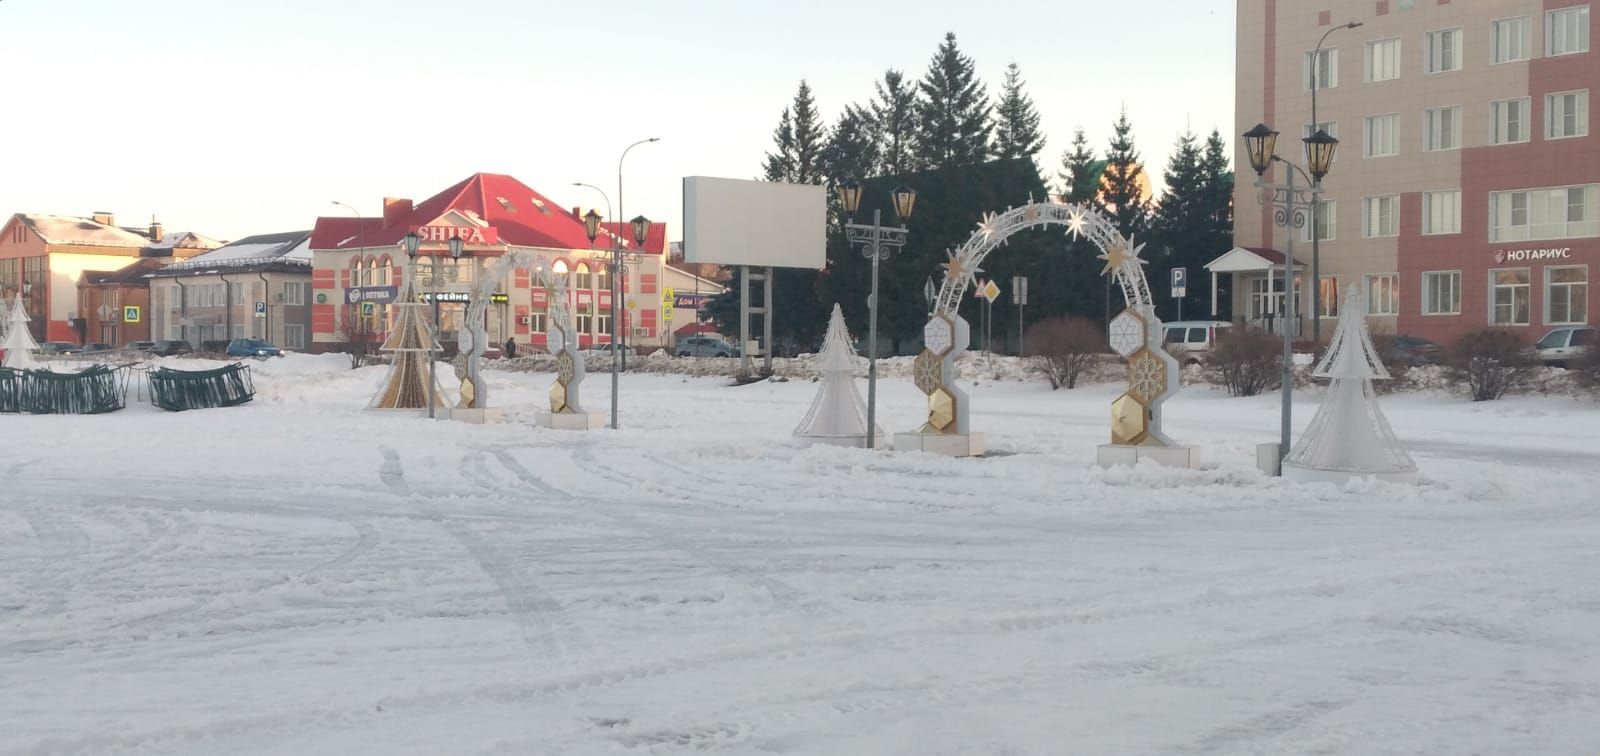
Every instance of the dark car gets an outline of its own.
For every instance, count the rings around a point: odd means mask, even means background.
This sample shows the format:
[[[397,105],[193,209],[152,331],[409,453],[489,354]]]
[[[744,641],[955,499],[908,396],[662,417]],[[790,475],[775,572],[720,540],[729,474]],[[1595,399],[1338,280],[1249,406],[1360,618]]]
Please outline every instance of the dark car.
[[[37,351],[41,354],[46,355],[72,355],[81,353],[84,350],[82,346],[70,342],[50,341],[40,344]]]
[[[124,349],[133,352],[154,352],[157,342],[153,341],[130,341],[125,345]]]
[[[83,351],[86,352],[100,352],[111,351],[115,348],[109,344],[97,342],[93,343],[84,344]]]
[[[1386,356],[1403,363],[1414,366],[1421,365],[1431,365],[1440,363],[1444,356],[1442,348],[1437,344],[1429,340],[1411,336],[1397,336],[1392,339],[1391,354]]]
[[[179,340],[159,340],[155,341],[151,351],[158,356],[172,356],[193,354],[193,350],[191,346],[187,341]]]
[[[231,357],[256,357],[260,358],[282,356],[281,350],[274,345],[262,339],[248,338],[238,338],[229,342],[226,349],[226,354]]]

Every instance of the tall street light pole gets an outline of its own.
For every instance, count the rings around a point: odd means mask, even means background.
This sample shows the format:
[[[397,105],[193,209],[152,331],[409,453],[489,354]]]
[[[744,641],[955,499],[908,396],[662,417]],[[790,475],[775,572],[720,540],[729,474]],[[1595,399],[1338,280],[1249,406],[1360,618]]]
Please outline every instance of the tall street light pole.
[[[365,250],[364,239],[365,222],[362,214],[353,206],[343,202],[335,200],[330,203],[350,210],[356,217],[358,221],[357,243],[359,248]],[[365,342],[366,337],[363,327],[357,326],[350,331]],[[351,313],[351,317],[361,317],[359,304]],[[363,280],[353,280],[352,283],[358,290],[364,285]],[[356,270],[365,271],[364,266],[358,266]],[[367,273],[363,272],[359,274],[364,277]],[[358,257],[365,252],[358,252]],[[346,302],[350,302],[347,297]],[[364,344],[361,349],[365,349]]]
[[[1320,207],[1314,206],[1311,213],[1312,267],[1311,273],[1313,297],[1312,310],[1313,332],[1313,343],[1320,343],[1320,322],[1322,306],[1322,296],[1320,276]],[[1317,93],[1321,83],[1320,54],[1329,35],[1340,30],[1357,28],[1364,24],[1359,21],[1351,21],[1345,24],[1328,29],[1321,37],[1313,53],[1311,92],[1311,129],[1313,133],[1323,130],[1318,120]],[[1320,179],[1312,184],[1319,185]]]
[[[623,164],[629,152],[634,148],[641,145],[660,141],[660,137],[651,137],[633,143],[623,150],[618,162],[618,190],[617,215],[614,220],[620,227],[622,218],[625,213],[623,201]],[[617,276],[613,275],[613,315],[612,324],[613,328],[612,349],[614,356],[621,358],[622,369],[626,368],[625,357],[621,357],[621,351],[627,341],[625,329],[621,331],[623,337],[620,341],[617,337],[618,321],[616,307],[618,296]],[[627,269],[620,259],[621,233],[614,237],[614,243],[618,245],[618,272],[625,276]],[[639,247],[643,246],[643,236],[636,241]]]
[[[1294,302],[1293,277],[1293,245],[1295,233],[1306,225],[1322,191],[1320,181],[1328,172],[1339,142],[1321,129],[1303,140],[1309,174],[1297,165],[1276,155],[1275,150],[1278,133],[1264,124],[1259,124],[1243,135],[1251,164],[1258,176],[1256,186],[1261,190],[1259,199],[1263,207],[1271,211],[1276,225],[1287,230],[1283,266],[1284,300],[1279,321],[1283,336],[1281,418],[1279,465],[1290,449],[1293,378],[1292,348],[1297,312]],[[1274,162],[1286,165],[1287,182],[1282,185],[1270,183],[1264,175]],[[1309,189],[1299,189],[1294,181],[1297,173],[1306,178]]]
[[[871,226],[849,222],[859,208],[862,188],[858,182],[846,181],[839,184],[838,193],[848,221],[844,225],[848,245],[861,247],[864,255],[871,260],[871,293],[868,300],[869,310],[869,362],[866,441],[868,450],[876,447],[876,394],[878,343],[877,329],[878,311],[879,265],[894,251],[903,247],[908,240],[908,230],[905,224],[914,209],[916,192],[903,185],[890,192],[892,204],[901,224],[898,228],[884,228],[881,223],[881,210],[875,209]]]

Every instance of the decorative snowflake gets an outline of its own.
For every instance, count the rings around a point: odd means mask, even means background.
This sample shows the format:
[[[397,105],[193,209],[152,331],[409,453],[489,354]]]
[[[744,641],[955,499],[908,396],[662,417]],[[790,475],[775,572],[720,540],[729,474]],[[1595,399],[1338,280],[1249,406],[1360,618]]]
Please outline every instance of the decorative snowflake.
[[[930,394],[943,386],[942,358],[931,351],[925,350],[915,359],[913,371],[914,383],[924,394]]]
[[[1132,310],[1125,310],[1112,320],[1109,327],[1109,342],[1112,349],[1122,357],[1127,358],[1145,346],[1147,334],[1145,320]]]
[[[999,225],[997,217],[994,213],[990,212],[985,214],[978,225],[978,230],[986,239],[993,236],[999,229]]]
[[[969,269],[966,262],[958,256],[956,251],[947,251],[948,262],[942,264],[946,271],[946,278],[948,282],[965,285],[976,285],[976,274],[983,272],[981,268],[973,267]]]
[[[1082,208],[1074,205],[1069,214],[1067,223],[1071,234],[1075,239],[1081,236],[1087,222],[1087,218]]]
[[[925,325],[924,334],[924,340],[925,348],[936,355],[943,355],[953,347],[953,326],[951,322],[942,316],[935,316]]]
[[[575,365],[575,360],[571,352],[563,351],[557,358],[557,381],[563,385],[569,385],[575,377],[576,368]]]
[[[1147,350],[1142,350],[1129,361],[1128,379],[1129,383],[1129,393],[1147,405],[1164,392],[1167,386],[1165,367],[1160,360]]]

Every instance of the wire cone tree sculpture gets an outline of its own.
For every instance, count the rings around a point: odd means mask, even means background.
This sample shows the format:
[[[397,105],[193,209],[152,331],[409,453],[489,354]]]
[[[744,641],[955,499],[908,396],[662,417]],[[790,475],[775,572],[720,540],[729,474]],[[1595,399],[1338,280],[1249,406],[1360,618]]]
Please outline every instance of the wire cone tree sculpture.
[[[856,357],[841,309],[836,303],[831,317],[823,349],[818,359],[818,368],[822,375],[818,392],[807,414],[795,431],[795,435],[819,443],[866,447],[868,426],[866,406],[855,384]],[[884,432],[880,426],[871,430],[877,437],[875,446],[881,447]]]
[[[387,339],[379,350],[393,355],[389,370],[382,387],[370,405],[370,409],[393,410],[408,410],[427,409],[430,395],[434,400],[434,410],[444,409],[443,391],[436,385],[429,391],[429,362],[440,348],[435,339],[425,313],[426,304],[416,301],[409,274],[396,299],[396,319]]]
[[[1307,429],[1284,461],[1283,476],[1296,480],[1342,482],[1357,477],[1371,477],[1398,482],[1415,482],[1417,468],[1394,434],[1378,404],[1372,380],[1391,378],[1372,342],[1366,324],[1367,303],[1364,290],[1356,286],[1346,298],[1332,341],[1313,374],[1331,380],[1325,399]]]
[[[38,344],[33,338],[28,325],[29,320],[22,296],[19,292],[15,297],[7,318],[8,328],[0,348],[5,354],[3,366],[20,370],[31,369],[37,365],[32,352],[38,348]]]

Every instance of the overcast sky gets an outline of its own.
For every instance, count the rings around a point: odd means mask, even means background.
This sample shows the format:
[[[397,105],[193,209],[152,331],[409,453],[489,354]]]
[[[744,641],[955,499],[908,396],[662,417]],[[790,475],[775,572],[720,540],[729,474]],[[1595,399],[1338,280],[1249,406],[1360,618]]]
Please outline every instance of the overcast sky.
[[[605,206],[594,191],[570,186],[575,180],[601,185],[616,203],[617,157],[631,141],[656,135],[663,141],[633,149],[625,166],[625,214],[669,220],[678,239],[683,175],[754,178],[778,117],[802,78],[809,80],[830,123],[845,103],[867,100],[884,69],[896,67],[919,79],[946,30],[953,31],[994,95],[1010,62],[1020,64],[1050,140],[1040,158],[1051,177],[1077,125],[1101,151],[1120,107],[1126,105],[1156,186],[1173,141],[1183,129],[1232,131],[1234,0],[1141,0],[979,4],[934,0],[918,3],[617,0],[601,3],[532,0],[273,0],[3,0],[0,4],[0,91],[7,94],[0,130],[0,211],[75,214],[112,210],[123,225],[144,224],[154,214],[168,226],[225,238],[311,227],[317,215],[347,213],[329,204],[336,199],[375,215],[383,195],[422,199],[477,171],[511,174],[565,206]]]

